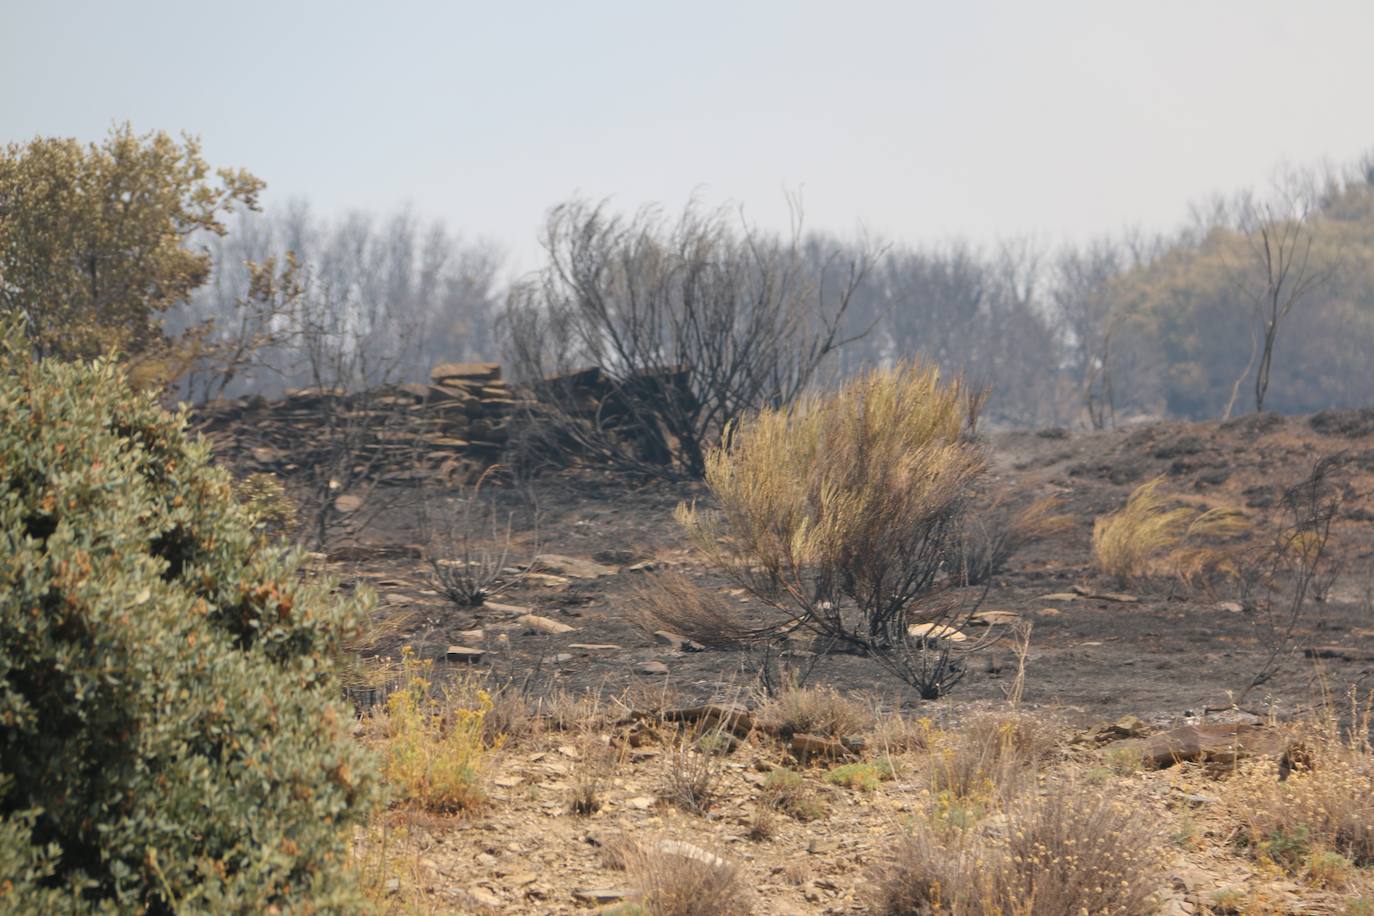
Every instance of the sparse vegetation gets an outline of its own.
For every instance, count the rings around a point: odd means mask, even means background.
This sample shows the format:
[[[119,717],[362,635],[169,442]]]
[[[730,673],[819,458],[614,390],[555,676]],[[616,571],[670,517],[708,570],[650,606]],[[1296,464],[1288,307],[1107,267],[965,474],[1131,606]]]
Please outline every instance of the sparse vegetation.
[[[512,545],[512,514],[508,514],[503,525],[494,502],[484,497],[483,488],[493,471],[489,469],[471,488],[463,488],[454,495],[424,500],[421,510],[429,540],[428,559],[434,588],[460,608],[480,606],[488,598],[494,598],[519,579],[506,573]]]
[[[824,776],[825,782],[838,786],[868,792],[876,791],[881,780],[893,778],[891,764],[883,759],[876,762],[858,762],[841,765],[830,770]]]
[[[817,820],[824,816],[824,808],[814,790],[803,776],[794,770],[780,768],[769,773],[762,790],[760,801],[764,808],[780,811],[797,820],[804,822]]]
[[[661,840],[648,844],[639,844],[627,857],[627,871],[642,893],[640,904],[649,916],[746,916],[753,911],[753,896],[736,865],[715,854],[686,843],[672,840]]]
[[[758,722],[785,738],[799,733],[838,738],[855,735],[866,730],[874,722],[870,710],[856,700],[847,697],[830,687],[801,687],[792,685],[783,688],[765,700],[757,712]]]
[[[723,726],[718,722],[713,725],[690,728],[675,737],[665,750],[661,789],[661,795],[668,802],[686,812],[703,815],[712,809],[719,800],[726,769],[724,759],[728,744]]]
[[[966,829],[939,829],[918,821],[899,841],[895,860],[876,878],[875,907],[890,916],[932,912],[959,914],[1011,912],[1048,916],[1070,913],[1145,914],[1154,912],[1158,885],[1153,837],[1132,811],[1096,792],[1060,785],[1044,796],[1032,793],[1017,800],[1007,810],[1008,826],[1004,837],[988,838]]]
[[[1354,708],[1353,721],[1342,727],[1334,710],[1328,708],[1301,731],[1302,763],[1279,781],[1273,761],[1257,761],[1243,768],[1241,773],[1225,784],[1225,796],[1243,824],[1245,842],[1254,853],[1296,872],[1314,868],[1331,879],[1336,860],[1317,861],[1327,854],[1335,854],[1360,867],[1374,865],[1374,752],[1369,743],[1369,708]]]
[[[703,588],[679,571],[670,570],[648,576],[633,588],[634,601],[629,611],[630,619],[649,635],[661,629],[682,636],[708,648],[734,648],[748,643],[755,634],[753,629],[740,621],[737,608],[717,590]]]
[[[965,585],[972,586],[982,585],[1001,572],[1010,558],[1017,552],[1028,545],[1062,533],[1072,525],[1072,518],[1059,512],[1060,502],[1054,497],[1043,497],[1018,508],[1010,506],[1006,494],[999,494],[964,519],[962,529],[954,547],[954,567],[958,569]]]
[[[1005,800],[1017,794],[1033,781],[1038,771],[1054,751],[1058,735],[1054,726],[1033,715],[987,713],[970,719],[954,731],[937,733],[931,741],[927,757],[929,786],[939,796],[946,796],[948,800]]]
[[[950,592],[957,579],[950,567],[971,489],[986,471],[985,452],[965,435],[979,395],[957,380],[945,381],[936,370],[908,364],[853,380],[832,396],[804,396],[789,408],[764,411],[736,422],[725,445],[708,455],[705,475],[719,509],[711,513],[683,505],[677,516],[699,549],[730,578],[776,612],[774,620],[752,632],[755,640],[775,639],[798,630],[812,633],[820,644],[861,650],[930,698],[942,695],[964,675],[959,657],[982,643],[957,644],[953,639],[912,639],[908,629],[919,624],[958,625],[972,610]]]
[[[486,766],[488,749],[484,740],[484,719],[493,706],[485,690],[477,690],[475,708],[462,703],[464,691],[451,685],[434,685],[431,663],[406,658],[403,686],[388,697],[385,712],[386,738],[384,748],[383,774],[399,801],[435,813],[451,813],[478,808],[486,798],[480,783]]]
[[[1099,570],[1126,585],[1152,574],[1177,573],[1182,579],[1197,581],[1209,574],[1236,573],[1237,553],[1217,548],[1216,543],[1249,531],[1249,523],[1241,513],[1224,507],[1205,510],[1176,504],[1162,490],[1165,479],[1159,476],[1137,487],[1121,510],[1095,520],[1093,534],[1093,556]]]

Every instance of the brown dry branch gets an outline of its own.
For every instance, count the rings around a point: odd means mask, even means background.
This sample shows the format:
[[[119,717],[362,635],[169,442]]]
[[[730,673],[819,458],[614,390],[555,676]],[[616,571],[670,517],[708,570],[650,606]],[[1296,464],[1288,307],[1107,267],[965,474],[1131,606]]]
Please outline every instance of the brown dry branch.
[[[966,517],[959,537],[954,546],[957,565],[965,586],[982,585],[1003,570],[1010,557],[1027,545],[1064,533],[1073,523],[1072,517],[1058,513],[1062,503],[1055,497],[1044,497],[1019,508],[1012,508],[1008,494],[999,493]]]

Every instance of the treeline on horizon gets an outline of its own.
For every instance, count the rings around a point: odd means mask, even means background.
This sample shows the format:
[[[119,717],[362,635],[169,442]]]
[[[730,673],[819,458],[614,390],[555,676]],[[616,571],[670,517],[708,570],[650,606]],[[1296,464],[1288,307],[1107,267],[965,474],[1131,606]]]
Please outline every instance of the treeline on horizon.
[[[1247,225],[1261,196],[1244,193],[1196,207],[1187,226],[1171,234],[1120,233],[1051,249],[1021,238],[982,246],[963,239],[924,244],[856,242],[817,232],[779,240],[793,246],[820,303],[836,297],[848,275],[836,265],[866,264],[848,299],[840,335],[849,341],[834,351],[820,377],[831,380],[904,357],[919,357],[990,389],[987,420],[1013,426],[1073,425],[1100,426],[1146,417],[1203,419],[1254,408],[1254,378],[1263,341],[1266,275]],[[226,235],[207,238],[214,265],[211,277],[172,322],[231,317],[248,288],[242,264],[294,252],[309,279],[306,296],[318,299],[318,311],[355,324],[360,346],[375,351],[374,367],[398,367],[395,377],[418,382],[438,360],[506,360],[510,356],[504,331],[508,290],[501,288],[501,252],[401,210],[382,219],[358,212],[331,222],[298,201],[267,213],[240,211]],[[1374,167],[1288,175],[1268,197],[1303,221],[1294,257],[1304,257],[1311,283],[1279,326],[1266,408],[1289,414],[1374,404],[1374,373],[1367,372],[1374,349]],[[264,354],[225,394],[270,393],[311,382],[307,359],[288,350]]]
[[[148,350],[147,339],[191,341],[159,372],[189,402],[315,385],[354,388],[425,379],[432,364],[447,360],[501,360],[517,382],[593,364],[628,374],[717,355],[737,373],[762,333],[771,351],[764,371],[790,366],[787,379],[752,379],[749,392],[724,395],[742,405],[802,387],[831,385],[865,368],[917,357],[989,391],[983,418],[998,425],[1102,427],[1141,418],[1213,418],[1259,407],[1291,414],[1374,404],[1374,163],[1373,157],[1349,167],[1289,171],[1262,192],[1235,192],[1194,208],[1182,229],[1157,235],[1125,231],[1078,243],[857,240],[811,231],[772,232],[749,224],[735,211],[691,204],[676,213],[654,205],[629,213],[578,199],[551,208],[543,230],[544,264],[507,285],[500,249],[409,211],[323,218],[301,200],[263,212],[256,201],[263,183],[245,171],[224,171],[213,197],[197,143],[180,147],[164,134],[136,135],[125,125],[101,145],[42,139],[6,151],[11,276],[0,275],[0,295],[27,316],[31,337],[59,336],[72,315],[96,311],[88,344],[65,348],[66,355],[91,355],[117,326],[123,351]],[[172,218],[181,237],[158,244],[156,268],[146,270],[108,217],[130,200],[105,200],[100,215],[87,214],[53,178],[84,184],[91,199],[142,181],[186,197]],[[105,303],[81,277],[98,273],[94,253],[116,265],[129,260],[135,285]],[[62,246],[85,235],[100,236],[67,252]],[[811,348],[793,360],[781,356],[790,347]],[[84,304],[67,308],[73,289]]]

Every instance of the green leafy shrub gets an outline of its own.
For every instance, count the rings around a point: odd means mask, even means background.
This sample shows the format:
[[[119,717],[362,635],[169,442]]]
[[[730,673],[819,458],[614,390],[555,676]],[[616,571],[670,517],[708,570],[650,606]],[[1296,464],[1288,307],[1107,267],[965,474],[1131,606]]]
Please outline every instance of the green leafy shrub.
[[[374,788],[371,767],[349,735],[350,715],[339,702],[334,661],[361,608],[297,580],[298,557],[268,543],[252,511],[235,501],[227,472],[211,466],[208,449],[151,398],[132,394],[112,364],[75,365],[33,360],[22,346],[0,345],[0,770],[0,911],[73,910],[259,912],[275,909],[347,909],[355,898],[343,874],[349,828],[364,816]]]

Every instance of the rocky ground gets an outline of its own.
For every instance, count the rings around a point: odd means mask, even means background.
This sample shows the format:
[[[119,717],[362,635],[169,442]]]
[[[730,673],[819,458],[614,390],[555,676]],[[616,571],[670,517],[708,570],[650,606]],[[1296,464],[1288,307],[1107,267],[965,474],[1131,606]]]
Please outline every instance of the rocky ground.
[[[512,526],[510,569],[502,594],[478,608],[457,608],[435,589],[413,500],[380,514],[359,540],[331,546],[326,566],[349,587],[369,586],[380,594],[384,626],[364,651],[380,670],[406,646],[462,679],[477,678],[534,710],[539,724],[492,753],[486,780],[487,806],[452,819],[394,810],[361,846],[386,866],[382,895],[397,910],[562,913],[613,907],[633,889],[607,849],[627,838],[643,843],[679,842],[736,864],[755,893],[758,913],[867,913],[868,888],[898,833],[931,802],[920,751],[890,753],[893,775],[868,792],[829,784],[827,761],[801,767],[827,814],[808,823],[780,817],[767,839],[750,836],[768,771],[799,765],[775,736],[753,734],[720,760],[719,799],[705,815],[685,813],[662,796],[675,738],[631,744],[620,733],[632,712],[713,701],[751,702],[759,660],[746,652],[708,650],[645,631],[634,623],[635,590],[653,573],[675,568],[709,588],[727,587],[686,544],[671,515],[678,502],[710,499],[699,485],[631,484],[611,475],[578,470],[487,490],[497,503],[498,533]],[[1344,453],[1342,510],[1332,535],[1341,575],[1301,623],[1282,673],[1249,698],[1246,709],[1282,721],[1318,706],[1323,692],[1370,684],[1374,649],[1374,412],[1340,412],[1296,419],[1260,414],[1225,423],[1168,423],[1093,433],[1011,432],[990,435],[996,484],[1020,495],[1056,495],[1072,527],[1015,555],[982,606],[1033,623],[1019,714],[1041,717],[1064,729],[1046,771],[1088,780],[1159,825],[1163,912],[1374,912],[1369,877],[1360,870],[1338,889],[1265,864],[1235,845],[1242,812],[1228,802],[1215,774],[1193,765],[1154,769],[1114,766],[1111,748],[1083,738],[1126,716],[1138,717],[1139,734],[1248,718],[1228,705],[1262,664],[1267,646],[1253,611],[1229,595],[1198,593],[1167,582],[1139,583],[1127,591],[1095,574],[1089,557],[1093,519],[1120,507],[1133,487],[1162,474],[1169,494],[1198,505],[1239,507],[1257,519],[1273,515],[1284,488],[1300,481],[1321,456]],[[1015,664],[1006,648],[972,659],[964,682],[940,701],[924,701],[861,657],[842,655],[820,659],[811,682],[861,697],[872,709],[953,730],[969,716],[1005,708]],[[614,750],[598,811],[584,817],[569,809],[589,755],[604,762],[601,748]],[[597,697],[595,726],[550,721],[540,710],[573,697]],[[358,690],[363,710],[386,691]],[[732,593],[746,615],[754,610],[747,595]]]

